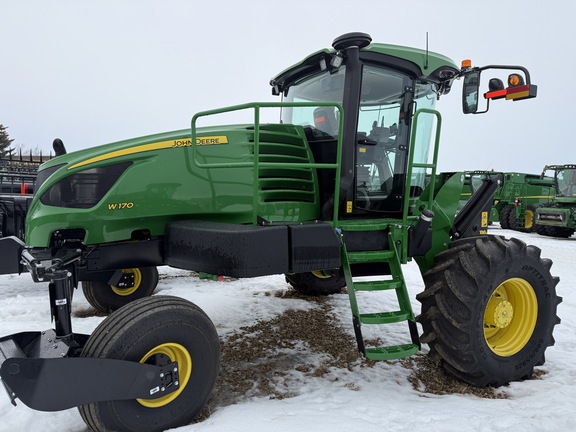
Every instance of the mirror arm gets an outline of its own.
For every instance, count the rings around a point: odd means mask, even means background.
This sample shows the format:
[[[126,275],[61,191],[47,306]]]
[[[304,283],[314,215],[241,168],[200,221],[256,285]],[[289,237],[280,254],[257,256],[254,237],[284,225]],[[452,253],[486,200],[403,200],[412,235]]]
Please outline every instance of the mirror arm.
[[[478,111],[471,114],[482,114],[488,112],[489,109],[490,99],[486,99],[486,109],[483,111]]]
[[[461,75],[465,75],[471,71],[476,71],[480,72],[484,70],[490,69],[513,70],[519,70],[523,72],[525,76],[526,82],[527,85],[531,84],[530,75],[529,71],[525,67],[521,66],[511,65],[490,65],[486,66],[480,67],[475,67],[471,69],[464,71]]]

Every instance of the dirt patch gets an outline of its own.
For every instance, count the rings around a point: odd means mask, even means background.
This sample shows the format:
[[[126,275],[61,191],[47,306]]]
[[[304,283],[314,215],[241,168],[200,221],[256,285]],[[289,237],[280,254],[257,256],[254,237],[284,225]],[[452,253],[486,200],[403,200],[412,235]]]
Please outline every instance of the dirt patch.
[[[351,370],[359,361],[355,340],[339,327],[331,309],[325,298],[305,297],[309,301],[316,304],[312,310],[289,310],[270,321],[260,321],[251,326],[243,327],[221,342],[222,359],[220,375],[211,401],[209,405],[209,410],[228,405],[253,397],[269,397],[279,399],[295,396],[300,386],[309,379],[328,376],[332,368],[346,368]],[[287,298],[302,298],[297,294],[289,292],[273,294]]]
[[[266,295],[289,299],[306,300],[312,307],[306,310],[289,310],[271,320],[257,322],[253,325],[239,328],[235,333],[221,340],[222,361],[220,374],[211,400],[197,420],[203,421],[216,409],[256,397],[267,397],[278,399],[293,397],[299,394],[301,386],[317,379],[329,381],[338,379],[336,371],[344,369],[351,371],[373,367],[378,363],[362,359],[358,353],[355,339],[347,329],[343,329],[331,305],[330,297],[315,297],[305,296],[293,290],[274,291],[270,290]],[[414,389],[423,396],[453,394],[465,394],[487,399],[504,399],[508,397],[504,388],[478,388],[462,382],[446,372],[439,362],[422,353],[397,361],[411,372],[408,379]],[[89,308],[74,312],[75,317],[102,316]],[[357,392],[361,388],[354,382],[342,382],[341,385]],[[536,370],[532,379],[539,379],[544,372]],[[379,346],[382,341],[365,341],[368,345]]]
[[[365,360],[359,356],[354,338],[341,328],[327,297],[308,297],[290,290],[283,292],[272,292],[268,294],[284,298],[304,299],[314,304],[311,310],[289,310],[270,321],[260,321],[251,326],[243,327],[221,342],[222,358],[221,372],[211,401],[197,421],[207,418],[215,409],[255,397],[267,397],[278,399],[293,397],[299,394],[300,387],[313,379],[337,380],[331,371],[344,368],[350,370],[373,366],[379,363]],[[409,379],[414,389],[425,396],[435,394],[467,394],[490,399],[502,399],[508,396],[500,389],[474,387],[460,381],[446,372],[439,364],[423,353],[399,361],[402,366],[412,371]],[[360,389],[359,384],[342,382],[343,386],[355,392]],[[371,341],[377,345],[382,341]]]
[[[452,394],[465,394],[488,399],[506,399],[510,396],[506,393],[506,387],[494,388],[493,387],[481,388],[470,385],[461,381],[446,371],[442,366],[441,361],[434,360],[426,354],[419,354],[415,356],[401,360],[403,366],[412,371],[409,380],[416,391],[423,393],[423,397],[427,394],[441,395]],[[533,375],[527,379],[532,380],[541,379],[545,372],[540,369],[534,369]]]
[[[505,399],[509,396],[500,388],[481,388],[470,385],[459,380],[447,372],[442,366],[440,361],[436,361],[424,354],[419,354],[401,361],[404,367],[412,370],[409,380],[415,390],[421,393],[425,396],[427,394],[441,395],[452,394],[466,394],[488,399]]]

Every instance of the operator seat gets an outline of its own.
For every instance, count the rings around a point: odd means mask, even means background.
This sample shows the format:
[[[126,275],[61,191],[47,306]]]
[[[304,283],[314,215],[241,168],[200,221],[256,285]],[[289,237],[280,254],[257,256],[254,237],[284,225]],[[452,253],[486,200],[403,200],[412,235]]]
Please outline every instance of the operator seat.
[[[323,132],[332,136],[337,136],[338,132],[338,121],[336,117],[335,110],[333,107],[328,107],[322,106],[314,109],[313,116],[314,114],[314,124],[316,128]]]
[[[390,129],[387,127],[379,127],[377,121],[374,121],[370,132],[367,137],[367,138],[377,142],[378,143],[387,143],[391,134],[390,133]]]

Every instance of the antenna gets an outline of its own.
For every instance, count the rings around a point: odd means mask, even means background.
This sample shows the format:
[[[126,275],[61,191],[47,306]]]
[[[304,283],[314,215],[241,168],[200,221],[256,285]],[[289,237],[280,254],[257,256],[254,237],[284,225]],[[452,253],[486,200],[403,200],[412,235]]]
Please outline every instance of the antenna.
[[[427,69],[428,67],[428,32],[426,32],[426,49],[425,62],[424,69]]]

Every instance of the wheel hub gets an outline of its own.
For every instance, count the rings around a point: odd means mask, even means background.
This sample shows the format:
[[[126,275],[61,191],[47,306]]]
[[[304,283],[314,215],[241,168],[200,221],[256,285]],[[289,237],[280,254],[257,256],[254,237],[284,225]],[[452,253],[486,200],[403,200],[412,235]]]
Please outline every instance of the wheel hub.
[[[508,326],[511,322],[513,318],[514,314],[514,310],[513,306],[510,302],[505,300],[497,301],[490,302],[487,309],[486,316],[486,325],[493,326],[499,328],[504,328]]]
[[[536,325],[538,314],[538,301],[533,286],[527,281],[520,278],[511,278],[501,283],[493,292],[486,306],[484,313],[484,334],[486,342],[491,351],[497,355],[504,357],[512,356],[522,350],[531,338]]]
[[[327,279],[331,277],[332,276],[325,273],[322,271],[312,271],[311,273],[315,276],[321,279]]]
[[[125,278],[130,281],[126,286],[110,286],[114,293],[120,296],[127,296],[132,294],[138,290],[142,281],[142,276],[141,272],[139,268],[132,268],[130,269],[122,269]]]
[[[183,346],[176,343],[166,343],[158,346],[149,351],[142,359],[140,363],[161,364],[177,362],[179,370],[175,369],[173,375],[167,380],[169,384],[180,388],[167,395],[156,399],[136,399],[140,404],[149,408],[158,408],[166,405],[176,399],[186,386],[191,375],[192,369],[192,361],[189,351]]]

